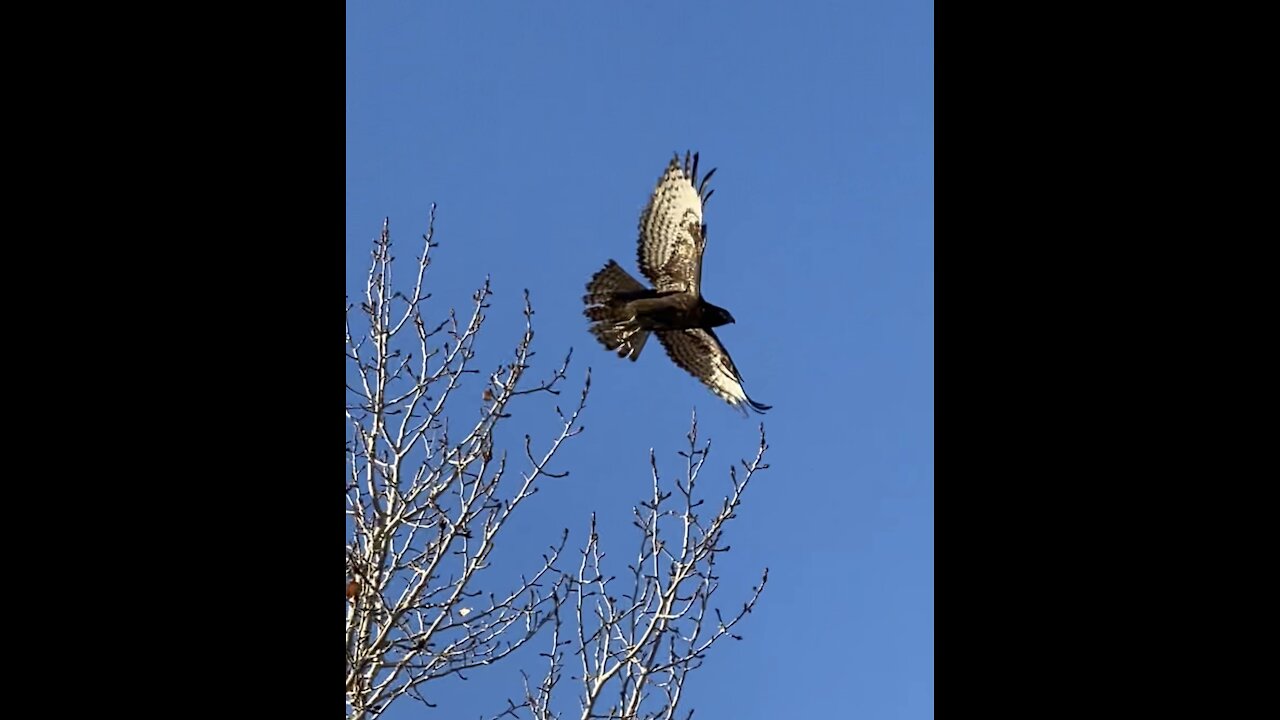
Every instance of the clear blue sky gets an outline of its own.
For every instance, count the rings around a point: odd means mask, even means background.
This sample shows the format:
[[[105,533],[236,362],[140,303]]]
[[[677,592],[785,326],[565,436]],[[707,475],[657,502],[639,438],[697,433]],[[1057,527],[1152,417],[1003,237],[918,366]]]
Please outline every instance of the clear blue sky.
[[[699,719],[933,717],[933,10],[932,2],[434,2],[401,1],[347,4],[347,261],[350,292],[358,288],[382,218],[389,215],[400,256],[416,253],[431,202],[438,203],[435,264],[429,278],[439,318],[450,304],[462,309],[487,273],[495,290],[479,366],[495,368],[519,338],[521,290],[529,288],[536,308],[537,375],[574,350],[571,381],[592,366],[593,386],[582,437],[566,449],[561,466],[573,473],[536,496],[537,507],[500,549],[519,565],[521,549],[549,544],[565,526],[580,545],[591,510],[601,513],[604,543],[621,558],[635,547],[629,509],[647,492],[647,451],[652,446],[671,477],[693,407],[713,448],[703,485],[718,496],[727,488],[727,465],[755,450],[758,417],[745,420],[671,363],[653,343],[635,364],[609,355],[587,332],[581,302],[585,280],[611,257],[634,271],[637,217],[673,151],[700,150],[705,168],[716,167],[703,278],[703,293],[738,319],[718,332],[742,373],[750,396],[774,407],[765,417],[771,469],[758,477],[729,535],[718,600],[725,609],[738,605],[767,565],[771,581],[756,610],[739,628],[746,640],[717,647],[691,681],[685,701]],[[494,714],[519,689],[515,666],[436,689],[437,717],[470,718]],[[549,432],[555,418],[545,412],[526,421]],[[404,706],[388,718],[422,717],[417,706]]]

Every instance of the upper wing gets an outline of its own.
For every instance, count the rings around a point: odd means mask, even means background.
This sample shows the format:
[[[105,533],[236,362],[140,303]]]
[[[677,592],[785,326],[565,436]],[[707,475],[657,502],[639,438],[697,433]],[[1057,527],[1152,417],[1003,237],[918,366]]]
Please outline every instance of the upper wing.
[[[708,329],[686,329],[675,331],[660,331],[656,333],[671,359],[707,386],[714,393],[736,408],[745,412],[744,405],[761,414],[772,407],[754,401],[747,395],[742,385],[742,378],[729,355],[712,330]]]
[[[638,258],[640,270],[654,285],[656,290],[690,292],[699,296],[702,258],[706,239],[706,227],[703,221],[703,205],[715,191],[706,189],[707,182],[714,173],[715,168],[699,181],[697,177],[698,155],[687,153],[682,166],[678,155],[672,159],[658,183],[640,219]]]

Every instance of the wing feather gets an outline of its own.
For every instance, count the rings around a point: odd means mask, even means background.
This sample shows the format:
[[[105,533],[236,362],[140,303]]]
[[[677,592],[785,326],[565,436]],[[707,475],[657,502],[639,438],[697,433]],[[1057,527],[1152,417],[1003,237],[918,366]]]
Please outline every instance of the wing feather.
[[[668,355],[673,361],[703,383],[714,393],[742,412],[748,407],[758,413],[763,413],[772,407],[752,400],[743,389],[742,379],[729,354],[711,329],[686,329],[675,331],[660,331],[656,333]]]
[[[714,190],[707,190],[707,180],[715,173],[714,168],[698,181],[698,155],[686,153],[683,164],[677,154],[669,163],[640,218],[638,257],[640,270],[654,285],[656,290],[688,292],[700,296],[701,267],[706,238],[706,226],[703,220],[704,204]]]

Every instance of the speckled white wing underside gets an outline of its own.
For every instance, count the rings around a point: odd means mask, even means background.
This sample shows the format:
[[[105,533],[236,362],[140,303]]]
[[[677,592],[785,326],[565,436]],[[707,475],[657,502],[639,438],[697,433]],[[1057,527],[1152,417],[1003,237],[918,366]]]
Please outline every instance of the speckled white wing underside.
[[[703,203],[695,184],[696,169],[686,162],[683,168],[677,157],[670,162],[658,183],[640,219],[638,257],[640,270],[659,291],[676,291],[700,294],[700,273],[705,240],[703,228]]]
[[[739,410],[745,412],[744,404],[757,412],[762,412],[770,407],[751,400],[744,390],[741,377],[728,353],[713,332],[708,329],[688,329],[676,331],[660,331],[656,333],[670,358],[704,384],[715,394]]]

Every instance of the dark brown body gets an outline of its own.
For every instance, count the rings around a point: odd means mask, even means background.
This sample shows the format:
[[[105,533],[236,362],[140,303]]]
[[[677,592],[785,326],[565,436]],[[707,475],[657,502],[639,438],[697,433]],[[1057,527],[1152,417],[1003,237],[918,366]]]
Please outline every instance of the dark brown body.
[[[586,305],[585,315],[594,321],[590,329],[605,347],[633,360],[637,359],[649,334],[653,332],[706,329],[734,322],[732,316],[724,309],[706,302],[696,293],[646,288],[612,260],[587,283],[588,294],[583,298]]]
[[[734,321],[726,311],[688,293],[645,291],[641,293],[626,293],[614,296],[612,305],[615,315],[633,318],[640,329],[650,331],[717,327]]]

